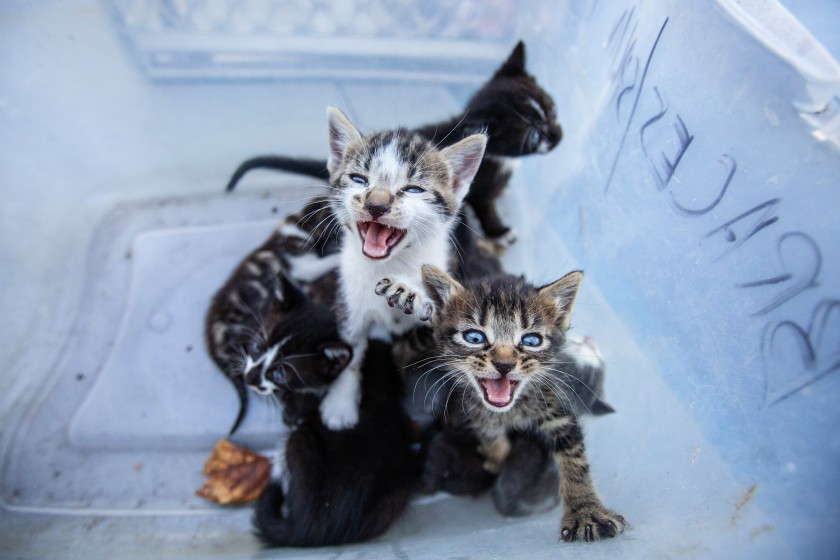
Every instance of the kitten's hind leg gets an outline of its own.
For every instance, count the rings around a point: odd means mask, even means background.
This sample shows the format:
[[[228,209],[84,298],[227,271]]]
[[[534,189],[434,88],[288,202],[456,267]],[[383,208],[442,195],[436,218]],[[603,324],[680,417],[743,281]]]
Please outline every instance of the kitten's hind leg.
[[[560,539],[567,541],[583,540],[588,542],[613,537],[624,531],[628,523],[622,516],[610,510],[603,505],[595,490],[589,473],[590,469],[586,457],[582,433],[574,416],[565,416],[546,423],[542,429],[554,442],[555,458],[560,468],[560,483],[559,494],[563,503],[564,511],[560,532]]]

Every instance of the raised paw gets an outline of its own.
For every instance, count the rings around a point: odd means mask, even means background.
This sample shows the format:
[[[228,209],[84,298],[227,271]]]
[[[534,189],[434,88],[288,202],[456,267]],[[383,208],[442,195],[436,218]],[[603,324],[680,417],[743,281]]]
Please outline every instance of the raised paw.
[[[566,513],[563,519],[560,532],[560,538],[567,542],[582,540],[588,542],[614,537],[623,531],[629,525],[623,517],[599,504],[595,506],[582,507]]]
[[[406,314],[415,314],[419,320],[424,321],[429,320],[433,313],[434,309],[431,303],[427,301],[421,290],[412,287],[405,283],[386,277],[378,282],[375,289],[375,293],[386,298],[388,305],[394,308],[402,310]]]

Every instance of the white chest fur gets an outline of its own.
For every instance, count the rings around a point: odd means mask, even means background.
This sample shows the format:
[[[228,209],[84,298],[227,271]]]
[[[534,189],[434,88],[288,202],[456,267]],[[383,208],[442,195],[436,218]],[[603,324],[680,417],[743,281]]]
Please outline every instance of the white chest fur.
[[[340,271],[341,293],[346,311],[342,328],[344,336],[351,342],[368,337],[371,328],[377,325],[396,335],[402,334],[418,326],[420,322],[415,315],[407,315],[402,310],[389,307],[387,299],[374,292],[379,281],[386,277],[395,278],[422,293],[421,270],[423,264],[430,264],[447,269],[449,244],[446,236],[442,235],[423,240],[422,248],[408,245],[393,257],[380,261],[369,259],[362,254],[360,241],[352,235],[346,235],[341,253]]]

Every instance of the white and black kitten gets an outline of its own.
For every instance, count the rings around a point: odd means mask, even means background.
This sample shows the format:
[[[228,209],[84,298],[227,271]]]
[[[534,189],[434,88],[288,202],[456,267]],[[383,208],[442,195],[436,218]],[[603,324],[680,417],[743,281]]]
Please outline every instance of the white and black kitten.
[[[423,283],[438,308],[433,324],[440,365],[445,368],[455,383],[454,393],[448,400],[446,420],[458,429],[469,429],[478,437],[486,460],[484,468],[499,473],[511,452],[510,433],[537,432],[547,439],[560,473],[557,494],[565,507],[559,537],[565,541],[579,540],[591,541],[615,536],[627,526],[624,518],[605,507],[595,491],[586,457],[582,433],[571,405],[572,397],[564,391],[567,361],[562,355],[571,312],[583,274],[575,271],[553,283],[539,288],[529,284],[522,278],[502,274],[460,283],[433,266],[423,266]]]
[[[500,219],[495,202],[508,184],[514,165],[519,157],[539,153],[547,153],[559,143],[562,137],[562,130],[556,119],[556,112],[553,100],[526,70],[525,45],[520,41],[505,61],[486,84],[471,97],[463,113],[445,121],[424,126],[413,130],[440,147],[451,145],[474,133],[483,132],[488,136],[484,160],[476,175],[466,201],[473,209],[486,236],[503,244],[511,244],[515,239],[515,232]],[[246,173],[253,169],[266,168],[313,176],[328,180],[330,175],[326,161],[282,156],[259,156],[243,162],[233,174],[226,188],[230,192]]]
[[[402,385],[388,344],[374,340],[369,343],[362,367],[362,392],[359,421],[353,429],[332,431],[322,424],[317,406],[309,394],[292,394],[291,399],[300,401],[295,408],[302,412],[297,426],[288,438],[285,454],[288,491],[284,492],[280,481],[271,482],[256,505],[254,521],[258,536],[269,546],[313,547],[361,542],[375,537],[387,530],[408,505],[417,476],[417,461],[411,450],[412,430],[410,421],[401,408]]]
[[[357,421],[361,360],[372,329],[383,329],[391,335],[402,335],[414,329],[431,316],[433,308],[421,285],[421,266],[426,262],[447,270],[451,264],[451,236],[463,201],[482,158],[486,140],[484,134],[475,134],[440,150],[420,135],[401,129],[363,136],[339,110],[331,107],[327,110],[329,124],[331,209],[342,231],[339,258],[339,307],[341,336],[354,347],[354,359],[331,387],[321,406],[323,422],[332,429],[350,428]]]
[[[339,336],[331,307],[335,300],[338,241],[324,229],[328,221],[323,214],[329,212],[322,199],[315,199],[298,213],[287,218],[262,245],[250,253],[238,266],[213,298],[205,319],[205,342],[210,356],[235,387],[240,401],[240,409],[230,433],[236,432],[247,412],[248,388],[261,395],[271,395],[289,381],[293,382],[312,371],[320,375],[328,373],[333,380],[349,361],[350,353],[348,346]],[[293,278],[307,293],[303,293],[289,277]]]

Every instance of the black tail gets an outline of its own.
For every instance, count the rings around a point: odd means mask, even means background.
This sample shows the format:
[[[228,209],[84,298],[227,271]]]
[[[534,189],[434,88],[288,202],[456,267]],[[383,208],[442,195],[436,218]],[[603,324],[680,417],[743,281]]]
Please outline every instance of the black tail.
[[[236,389],[240,404],[239,412],[229,433],[230,436],[234,435],[240,426],[247,412],[248,404],[248,394],[244,379],[242,376],[232,377],[231,379]]]
[[[315,504],[293,504],[294,497],[287,497],[278,481],[272,481],[262,493],[255,507],[253,522],[257,535],[266,546],[281,547],[316,547],[363,542],[383,534],[407,507],[411,494],[408,485],[388,495],[380,497],[372,506],[359,498],[357,489],[346,488],[334,496],[337,500],[330,503],[329,509],[324,509]],[[286,499],[290,499],[288,515],[284,517],[283,510]],[[360,489],[361,493],[366,493],[367,489]]]
[[[291,522],[282,516],[282,508],[285,498],[281,484],[277,481],[272,481],[265,489],[256,503],[254,513],[253,522],[257,535],[267,546],[294,546],[294,532]]]
[[[326,161],[303,158],[295,158],[283,156],[258,156],[245,161],[236,170],[226,186],[226,192],[231,192],[244,175],[254,169],[269,169],[310,176],[329,181],[329,176]]]

